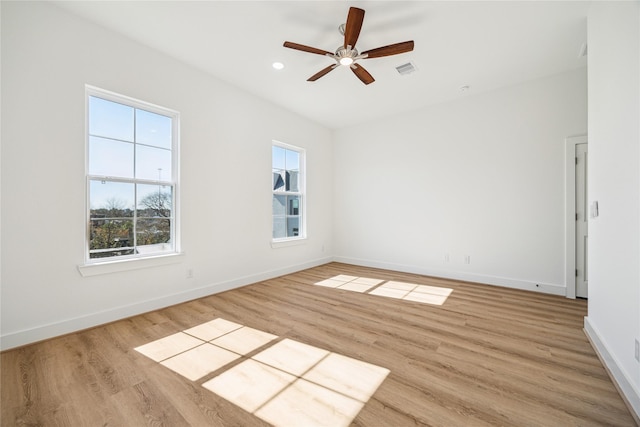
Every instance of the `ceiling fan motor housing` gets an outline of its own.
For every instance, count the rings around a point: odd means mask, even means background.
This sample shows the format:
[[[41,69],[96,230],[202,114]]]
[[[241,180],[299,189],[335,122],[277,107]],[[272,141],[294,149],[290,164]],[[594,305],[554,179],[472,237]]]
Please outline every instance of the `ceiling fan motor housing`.
[[[335,57],[339,63],[341,59],[346,58],[350,58],[353,60],[355,60],[359,53],[358,53],[357,49],[348,47],[346,48],[342,46],[340,46],[336,49],[335,53]]]

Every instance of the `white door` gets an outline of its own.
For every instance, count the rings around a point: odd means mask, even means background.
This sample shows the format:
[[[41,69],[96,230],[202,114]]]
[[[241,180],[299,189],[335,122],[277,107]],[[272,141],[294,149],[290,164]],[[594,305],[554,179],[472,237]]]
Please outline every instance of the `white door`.
[[[576,270],[576,297],[588,298],[588,266],[587,262],[588,246],[588,224],[587,193],[587,160],[588,152],[586,143],[575,144],[576,156],[575,180],[576,188],[575,195],[576,227],[575,234],[576,240],[575,245],[575,249],[576,258],[575,262]]]

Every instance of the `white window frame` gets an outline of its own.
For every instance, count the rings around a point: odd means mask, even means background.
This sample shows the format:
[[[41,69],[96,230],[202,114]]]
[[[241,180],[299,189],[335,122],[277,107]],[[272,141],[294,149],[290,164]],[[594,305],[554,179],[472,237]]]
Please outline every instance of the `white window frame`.
[[[179,135],[180,113],[173,110],[92,86],[86,85],[85,90],[85,203],[84,252],[85,256],[84,265],[79,267],[80,272],[83,276],[135,269],[147,266],[153,266],[176,262],[167,258],[181,254],[180,240],[179,165]],[[89,100],[92,96],[172,118],[172,132],[171,161],[172,175],[169,182],[173,189],[172,212],[173,217],[171,235],[173,246],[171,250],[146,254],[136,254],[99,258],[90,258],[90,226],[91,222],[90,191],[90,181],[98,179],[107,179],[111,181],[132,183],[151,184],[156,185],[158,181],[138,179],[124,179],[90,174],[89,165],[90,154],[89,133]],[[90,268],[105,265],[109,267],[114,265],[122,264],[113,268]]]
[[[303,243],[307,238],[307,213],[306,174],[306,149],[274,140],[273,139],[271,147],[273,153],[273,147],[279,147],[288,150],[297,152],[299,155],[299,191],[295,192],[291,191],[277,191],[273,189],[273,154],[271,156],[271,202],[273,207],[273,195],[293,195],[301,197],[300,208],[302,212],[300,216],[299,235],[295,236],[280,238],[273,238],[273,210],[271,210],[271,235],[272,237],[271,244],[273,248]]]

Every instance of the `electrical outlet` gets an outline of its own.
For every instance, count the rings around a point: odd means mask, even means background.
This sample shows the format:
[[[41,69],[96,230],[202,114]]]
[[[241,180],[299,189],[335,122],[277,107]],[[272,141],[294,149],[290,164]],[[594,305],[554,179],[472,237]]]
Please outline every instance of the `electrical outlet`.
[[[465,264],[470,264],[470,255],[465,255],[465,256],[464,260]]]
[[[444,256],[444,261],[448,263],[449,261],[450,263],[450,257],[448,253],[447,252]]]
[[[191,278],[195,277],[193,275],[193,269],[187,269],[186,278]]]
[[[640,362],[640,343],[637,338],[636,340],[635,338],[635,359]]]

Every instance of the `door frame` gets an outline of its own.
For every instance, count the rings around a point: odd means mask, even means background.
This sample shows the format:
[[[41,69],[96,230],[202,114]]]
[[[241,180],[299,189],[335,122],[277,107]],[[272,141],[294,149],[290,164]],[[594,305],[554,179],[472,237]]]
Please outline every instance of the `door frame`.
[[[576,299],[576,278],[575,274],[576,264],[575,260],[576,252],[575,234],[576,228],[575,218],[576,212],[575,206],[576,194],[576,184],[575,180],[576,168],[576,144],[588,143],[587,135],[579,135],[565,138],[565,278],[566,298]]]

